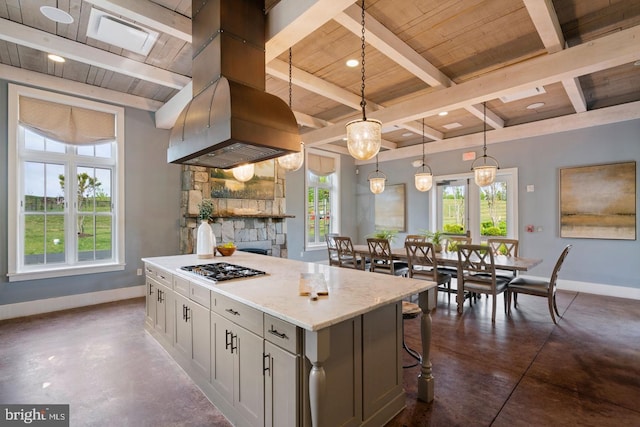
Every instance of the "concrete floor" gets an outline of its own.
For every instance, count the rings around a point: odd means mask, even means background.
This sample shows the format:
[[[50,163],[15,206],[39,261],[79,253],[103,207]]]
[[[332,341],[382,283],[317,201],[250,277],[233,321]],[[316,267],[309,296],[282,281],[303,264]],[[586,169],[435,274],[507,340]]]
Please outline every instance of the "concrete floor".
[[[448,306],[445,295],[439,295],[438,307],[433,316],[432,359],[436,394],[435,402],[428,404],[416,400],[416,378],[420,367],[404,369],[407,408],[389,422],[391,426],[640,426],[640,301],[560,291],[557,304],[563,317],[557,326],[551,322],[545,299],[520,295],[519,306],[508,319],[499,309],[495,325],[490,324],[491,308],[485,297],[471,308],[466,303],[464,315],[457,315],[454,304]],[[69,403],[71,426],[224,426],[230,425],[169,356],[144,330],[144,299],[136,299],[0,322],[0,403]],[[419,347],[418,319],[406,322],[405,335],[409,345]]]

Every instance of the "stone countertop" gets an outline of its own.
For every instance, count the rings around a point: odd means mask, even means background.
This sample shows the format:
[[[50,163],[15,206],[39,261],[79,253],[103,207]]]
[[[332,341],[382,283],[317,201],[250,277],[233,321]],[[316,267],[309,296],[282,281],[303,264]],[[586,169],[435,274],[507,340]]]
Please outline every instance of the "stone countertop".
[[[434,282],[412,279],[306,262],[236,251],[232,256],[224,257],[218,256],[212,259],[198,259],[196,255],[183,255],[143,258],[143,261],[204,286],[213,291],[226,296],[310,331],[316,331],[368,312],[436,286]],[[179,269],[183,266],[211,263],[226,262],[265,271],[268,275],[251,278],[226,281],[216,285],[210,281]],[[299,296],[300,273],[322,273],[326,279],[329,294],[312,301],[309,296]]]

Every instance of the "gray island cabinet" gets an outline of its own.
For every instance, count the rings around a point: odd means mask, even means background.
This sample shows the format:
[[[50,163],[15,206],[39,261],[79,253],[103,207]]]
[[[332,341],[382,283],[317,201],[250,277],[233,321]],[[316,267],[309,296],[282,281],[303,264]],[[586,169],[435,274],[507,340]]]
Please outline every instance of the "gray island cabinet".
[[[146,277],[146,329],[168,352],[219,410],[236,426],[382,426],[405,407],[405,393],[402,387],[402,299],[418,294],[422,311],[421,330],[423,361],[418,378],[418,397],[426,402],[433,399],[433,380],[429,358],[431,327],[430,311],[435,303],[435,283],[240,252],[230,256],[204,260],[191,255],[144,258]],[[225,262],[264,271],[265,275],[216,283],[180,269],[180,267],[214,262]],[[314,299],[300,295],[299,287],[301,272],[324,276],[329,294]]]

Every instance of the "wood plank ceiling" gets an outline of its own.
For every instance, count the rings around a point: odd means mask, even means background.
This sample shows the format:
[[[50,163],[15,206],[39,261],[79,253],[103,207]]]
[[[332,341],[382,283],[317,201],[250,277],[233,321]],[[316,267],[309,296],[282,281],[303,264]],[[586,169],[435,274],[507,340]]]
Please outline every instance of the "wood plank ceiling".
[[[489,143],[514,140],[534,135],[640,117],[640,0],[366,0],[366,95],[368,116],[383,119],[385,148],[380,160],[416,156],[421,150],[423,118],[428,152],[476,146],[482,144],[483,114],[482,102],[486,100]],[[169,127],[190,96],[191,55],[190,32],[191,0],[0,0],[0,78],[158,112],[158,127]],[[292,103],[306,144],[344,153],[344,122],[360,116],[361,69],[346,67],[347,59],[361,59],[360,3],[349,0],[309,0],[306,15],[296,0],[266,0],[268,26],[276,33],[268,34],[266,90],[288,101],[288,47],[292,49],[293,84]],[[86,36],[92,7],[105,11],[126,21],[161,33],[147,57]],[[40,14],[40,6],[57,6],[75,18],[72,24],[57,24]],[[539,94],[510,102],[500,98],[538,87]],[[54,51],[67,59],[63,65],[49,61],[46,54]]]

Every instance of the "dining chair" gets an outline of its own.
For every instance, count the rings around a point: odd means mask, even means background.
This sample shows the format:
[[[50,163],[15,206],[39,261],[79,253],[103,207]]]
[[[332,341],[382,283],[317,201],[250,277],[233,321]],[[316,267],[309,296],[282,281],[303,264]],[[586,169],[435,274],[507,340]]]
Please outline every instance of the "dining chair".
[[[340,236],[334,238],[338,254],[338,265],[341,267],[353,268],[362,270],[366,270],[367,266],[366,260],[362,257],[356,254],[350,237]]]
[[[484,294],[492,296],[492,323],[495,323],[497,300],[497,295],[506,291],[507,289],[508,280],[497,278],[493,253],[487,246],[458,244],[457,248],[458,260],[458,266],[457,283],[459,295],[468,292],[474,294]],[[458,311],[462,313],[464,299],[458,302]],[[505,313],[507,310],[507,296],[505,296]],[[471,305],[473,299],[469,298]]]
[[[451,275],[438,272],[438,265],[433,244],[429,242],[405,242],[405,249],[407,254],[408,266],[408,277],[411,278],[425,279],[437,283],[438,289],[447,292],[448,300],[450,304],[451,286]]]
[[[338,252],[336,244],[335,239],[339,235],[336,233],[330,233],[325,236],[327,245],[329,265],[334,266],[339,266]]]
[[[511,314],[511,295],[515,296],[520,293],[548,298],[548,308],[552,319],[555,325],[557,322],[554,313],[560,318],[562,317],[557,309],[556,298],[557,278],[563,263],[565,259],[572,247],[569,243],[562,251],[556,263],[549,281],[530,278],[520,277],[515,278],[508,284],[507,291],[508,309]],[[515,302],[514,306],[517,306],[517,301],[514,297]]]
[[[495,256],[502,255],[509,257],[518,257],[519,249],[519,240],[515,239],[493,237],[487,239],[487,244]],[[511,281],[517,277],[517,270],[503,270],[497,269],[496,273],[498,277]],[[515,297],[517,303],[517,294]]]
[[[442,237],[442,250],[446,252],[456,252],[458,244],[471,244],[471,237],[463,236],[458,236],[446,235]],[[440,274],[449,274],[452,278],[456,278],[458,273],[457,268],[449,267],[439,267]]]
[[[367,242],[370,256],[370,271],[378,273],[389,274],[399,276],[405,276],[408,272],[408,264],[394,260],[389,241],[390,240],[377,238],[367,238]]]

